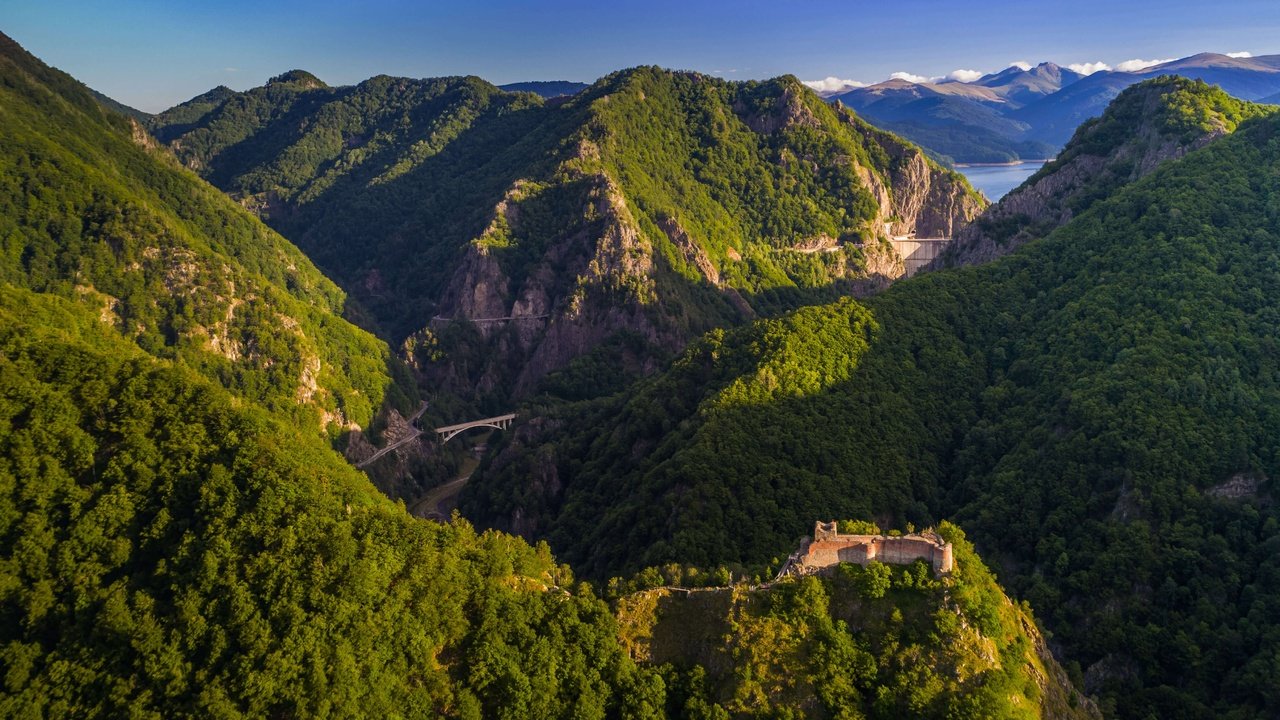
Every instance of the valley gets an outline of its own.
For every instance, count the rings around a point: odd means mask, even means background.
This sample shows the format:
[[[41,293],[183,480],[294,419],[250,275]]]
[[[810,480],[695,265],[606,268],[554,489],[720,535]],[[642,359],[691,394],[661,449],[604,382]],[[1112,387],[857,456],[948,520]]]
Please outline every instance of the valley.
[[[301,69],[212,88],[167,109],[146,113],[96,91],[0,34],[0,715],[5,717],[887,718],[1238,719],[1280,715],[1280,302],[1280,106],[1280,56],[1206,53],[1112,70],[1025,63],[823,91],[789,73],[762,80],[641,64],[586,82],[501,76],[366,77],[318,64],[341,83]]]

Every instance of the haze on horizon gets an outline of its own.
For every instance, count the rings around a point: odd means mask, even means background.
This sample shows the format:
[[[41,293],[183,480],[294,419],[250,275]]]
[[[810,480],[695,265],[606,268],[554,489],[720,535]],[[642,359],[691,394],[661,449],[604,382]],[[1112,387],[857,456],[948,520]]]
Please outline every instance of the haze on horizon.
[[[0,28],[36,55],[120,101],[146,111],[159,111],[221,84],[244,90],[292,68],[306,69],[332,85],[352,84],[377,74],[423,77],[473,74],[497,83],[537,80],[591,81],[620,68],[646,64],[691,69],[731,79],[765,78],[791,73],[816,86],[877,82],[895,75],[915,80],[951,77],[966,80],[1016,64],[1051,61],[1086,72],[1106,68],[1127,69],[1206,51],[1259,55],[1280,53],[1280,4],[1270,0],[1229,0],[1214,4],[1212,12],[1192,0],[1135,1],[1083,0],[1030,3],[1007,0],[962,4],[940,0],[902,0],[887,10],[882,3],[821,0],[676,2],[669,0],[600,4],[577,0],[552,0],[537,5],[510,0],[456,3],[374,0],[357,9],[335,0],[285,0],[264,5],[246,0],[229,0],[198,7],[155,0],[123,0],[108,4],[76,0],[44,0],[0,8]]]

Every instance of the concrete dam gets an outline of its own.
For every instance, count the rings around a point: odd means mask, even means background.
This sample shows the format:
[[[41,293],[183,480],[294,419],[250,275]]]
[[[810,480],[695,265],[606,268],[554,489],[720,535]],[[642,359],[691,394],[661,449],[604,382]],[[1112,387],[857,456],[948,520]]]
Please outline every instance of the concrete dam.
[[[902,258],[904,266],[904,277],[910,277],[941,254],[947,245],[951,242],[951,238],[931,238],[919,239],[909,236],[895,236],[890,238],[890,242],[898,255]]]

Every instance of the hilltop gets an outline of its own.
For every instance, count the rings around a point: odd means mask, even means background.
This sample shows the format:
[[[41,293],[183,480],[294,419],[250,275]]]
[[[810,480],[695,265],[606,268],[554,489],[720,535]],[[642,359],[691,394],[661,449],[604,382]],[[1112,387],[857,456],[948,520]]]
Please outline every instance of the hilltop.
[[[668,690],[667,715],[750,717],[792,711],[812,717],[919,718],[1100,718],[1096,708],[1074,689],[1064,670],[1055,662],[1027,609],[1009,601],[957,527],[944,524],[941,530],[957,547],[960,565],[957,573],[936,578],[923,562],[905,566],[843,564],[828,574],[778,582],[754,589],[744,585],[686,589],[662,587],[623,594],[615,601],[623,645],[642,667],[659,667]]]

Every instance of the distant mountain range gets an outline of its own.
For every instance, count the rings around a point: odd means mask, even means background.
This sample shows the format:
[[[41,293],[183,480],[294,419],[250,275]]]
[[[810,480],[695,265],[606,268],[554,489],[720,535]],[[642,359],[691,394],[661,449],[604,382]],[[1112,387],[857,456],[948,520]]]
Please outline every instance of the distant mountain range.
[[[1053,156],[1071,137],[1077,127],[1088,118],[1098,116],[1122,90],[1141,81],[1163,75],[1175,75],[1206,81],[1243,100],[1280,103],[1280,55],[1240,58],[1214,53],[1204,53],[1131,72],[1103,71],[1085,75],[1049,62],[1032,67],[1013,66],[971,81],[910,82],[899,78],[833,95],[829,98],[853,109],[869,121],[915,141],[941,159],[957,162],[1004,162]]]
[[[498,86],[503,90],[509,92],[531,92],[548,99],[559,97],[573,96],[591,86],[586,83],[567,81],[531,81],[514,83]]]

